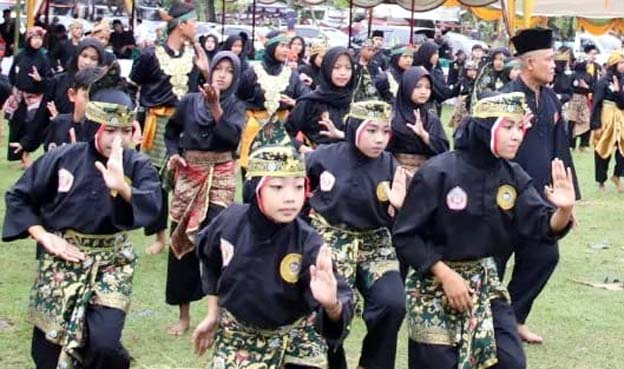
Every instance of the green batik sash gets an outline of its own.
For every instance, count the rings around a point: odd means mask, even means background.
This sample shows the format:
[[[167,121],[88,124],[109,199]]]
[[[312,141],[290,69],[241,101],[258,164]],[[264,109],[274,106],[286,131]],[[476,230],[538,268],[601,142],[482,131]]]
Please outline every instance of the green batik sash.
[[[45,333],[48,340],[62,347],[58,368],[73,369],[75,360],[80,361],[81,357],[78,351],[86,342],[85,317],[88,305],[99,305],[118,309],[126,312],[129,308],[133,274],[137,259],[136,254],[129,241],[126,233],[102,236],[96,235],[85,235],[66,230],[61,236],[71,244],[78,247],[86,256],[85,261],[77,263],[65,261],[49,253],[45,253],[40,260],[34,285],[31,291],[29,310],[29,319],[34,325]]]
[[[327,368],[327,346],[324,340],[315,330],[311,321],[303,318],[289,325],[273,330],[260,329],[239,321],[227,310],[223,309],[219,327],[216,334],[215,344],[211,368],[216,369],[236,368],[245,369],[280,369],[288,364],[314,367],[322,369]]]
[[[431,276],[423,277],[410,268],[406,282],[407,319],[410,339],[420,343],[452,346],[457,347],[459,352],[458,369],[481,369],[490,367],[497,363],[497,351],[493,319],[490,301],[501,298],[509,301],[508,292],[499,280],[495,261],[491,257],[475,261],[465,262],[446,262],[446,264],[465,279],[474,291],[473,298],[473,307],[470,312],[460,313],[449,306],[442,286],[437,278]]]

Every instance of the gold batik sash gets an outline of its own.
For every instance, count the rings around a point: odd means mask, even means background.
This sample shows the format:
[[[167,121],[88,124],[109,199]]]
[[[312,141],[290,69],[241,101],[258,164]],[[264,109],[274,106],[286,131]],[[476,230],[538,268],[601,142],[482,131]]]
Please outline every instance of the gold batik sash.
[[[345,279],[348,285],[353,288],[356,281],[356,276],[360,276],[366,288],[370,287],[388,272],[399,271],[399,264],[395,250],[392,245],[390,232],[386,227],[368,231],[359,231],[351,229],[345,225],[332,225],[318,213],[310,215],[312,225],[322,237],[326,245],[332,249],[332,255],[338,271]]]
[[[459,262],[446,262],[446,264],[468,282],[470,288],[474,290],[472,311],[461,313],[450,307],[440,281],[433,277],[422,277],[411,268],[406,281],[406,297],[408,329],[410,339],[420,343],[452,346],[458,348],[458,369],[483,369],[495,365],[498,361],[493,318],[490,301],[499,298],[509,301],[509,295],[504,286],[500,283],[494,258],[489,257],[477,261]]]
[[[291,324],[272,330],[261,329],[249,325],[238,320],[227,310],[223,309],[219,327],[216,334],[215,344],[211,368],[216,369],[234,368],[255,369],[283,369],[287,364],[311,367],[323,369],[327,368],[327,345],[324,340],[315,330],[312,324],[308,319],[302,318]]]
[[[616,150],[619,150],[620,154],[624,156],[624,111],[618,108],[614,102],[608,101],[604,101],[602,106],[601,119],[602,124],[600,129],[593,132],[592,141],[596,152],[601,158],[606,159],[610,157]]]
[[[187,253],[194,249],[194,238],[206,217],[210,202],[227,208],[234,200],[236,187],[235,172],[235,165],[231,152],[215,153],[217,152],[188,151],[183,154],[187,164],[186,167],[177,167],[175,171],[175,180],[174,195],[170,212],[170,218],[178,223],[171,236],[171,246],[175,256],[180,259]]]
[[[65,261],[49,253],[45,253],[39,262],[37,273],[30,297],[29,320],[38,328],[45,333],[48,340],[62,347],[58,368],[70,369],[74,368],[74,361],[81,361],[80,350],[86,342],[86,312],[89,305],[98,305],[128,311],[132,289],[132,280],[137,259],[135,252],[129,241],[126,232],[110,235],[87,235],[69,230],[59,235],[86,254],[86,260],[77,263]]]

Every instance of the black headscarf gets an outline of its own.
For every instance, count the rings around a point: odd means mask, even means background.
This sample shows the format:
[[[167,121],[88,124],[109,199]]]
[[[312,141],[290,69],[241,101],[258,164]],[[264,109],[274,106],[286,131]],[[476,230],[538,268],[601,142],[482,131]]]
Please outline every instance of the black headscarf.
[[[403,73],[403,76],[400,82],[395,103],[393,109],[392,129],[395,134],[414,136],[413,131],[406,125],[415,123],[414,109],[420,109],[421,118],[425,128],[428,129],[428,116],[425,104],[419,106],[414,103],[411,98],[412,93],[419,81],[423,78],[428,78],[431,84],[432,82],[429,72],[422,67],[412,67]]]
[[[241,69],[239,59],[235,54],[229,51],[220,51],[215,55],[210,64],[210,69],[211,73],[208,77],[207,83],[212,84],[212,72],[217,65],[222,61],[226,59],[230,60],[233,66],[233,77],[231,86],[226,90],[220,92],[220,101],[223,108],[229,99],[237,99],[235,95],[241,75]],[[188,103],[188,109],[185,110],[186,114],[191,115],[190,119],[201,126],[213,126],[215,121],[211,111],[206,104],[204,96],[200,93],[193,93]]]
[[[231,51],[233,46],[237,41],[241,41],[241,56],[243,55],[244,51],[244,42],[241,36],[236,34],[232,35],[230,35],[226,40],[221,49],[223,51]]]
[[[233,46],[235,42],[240,41],[242,45],[240,54],[238,57],[240,61],[241,69],[243,70],[247,69],[246,46],[245,41],[241,35],[232,35],[227,38],[225,42],[221,48],[221,51],[231,51]]]
[[[78,70],[78,58],[82,51],[88,48],[93,48],[97,51],[98,55],[98,66],[102,66],[104,63],[105,51],[101,43],[97,39],[89,37],[82,40],[78,45],[76,49],[75,53],[69,63],[68,68],[68,73],[71,75],[75,74]]]
[[[210,70],[211,72],[208,78],[208,83],[212,84],[212,72],[219,63],[225,59],[229,59],[232,64],[234,69],[232,83],[230,87],[225,91],[220,92],[220,99],[223,100],[234,94],[237,91],[240,80],[241,72],[242,74],[241,65],[239,59],[235,54],[229,51],[220,51],[211,59],[210,66]]]
[[[281,71],[284,66],[284,62],[278,61],[275,57],[275,52],[279,44],[277,43],[273,43],[265,48],[265,52],[262,64],[266,71],[271,75],[278,75]],[[269,40],[280,35],[284,34],[284,31],[275,30],[270,32],[266,35],[266,39]]]
[[[492,128],[498,118],[478,118],[466,117],[460,124],[455,134],[455,149],[459,151],[464,155],[468,157],[471,163],[480,167],[484,167],[489,168],[494,166],[499,160],[491,150]]]
[[[414,58],[414,66],[422,66],[430,72],[434,66],[430,63],[431,58],[435,53],[439,51],[439,45],[434,42],[428,41],[421,45],[416,54]]]
[[[356,85],[355,73],[353,73],[349,82],[345,87],[338,87],[334,85],[331,78],[334,66],[339,57],[343,55],[348,56],[353,72],[355,71],[353,60],[347,48],[341,47],[335,47],[328,50],[321,65],[319,84],[315,90],[301,98],[301,100],[310,100],[330,105],[339,108],[344,107],[348,107],[352,100],[352,96]]]
[[[219,42],[218,37],[212,34],[207,34],[209,35],[204,35],[200,36],[199,41],[208,58],[210,62],[219,51]],[[207,50],[205,47],[205,42],[208,38],[212,38],[213,39],[215,44],[215,48],[212,50]]]

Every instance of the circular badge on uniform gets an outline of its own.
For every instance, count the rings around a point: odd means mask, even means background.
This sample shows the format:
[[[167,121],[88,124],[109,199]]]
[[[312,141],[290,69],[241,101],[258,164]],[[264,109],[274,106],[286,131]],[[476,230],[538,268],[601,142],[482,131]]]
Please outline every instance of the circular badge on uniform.
[[[289,283],[297,283],[301,269],[302,255],[300,254],[292,253],[285,256],[282,261],[280,265],[280,274],[283,280]]]
[[[385,202],[389,201],[389,199],[387,193],[390,189],[390,185],[389,181],[382,181],[384,182],[380,182],[376,188],[376,193],[377,199],[381,202]]]
[[[461,187],[457,186],[448,192],[447,197],[447,205],[450,210],[458,211],[463,210],[467,207],[467,200],[468,200],[466,192]]]
[[[322,192],[327,192],[331,191],[335,183],[336,179],[334,175],[328,171],[324,171],[320,176],[319,183],[320,188]]]
[[[513,186],[509,185],[503,185],[499,187],[496,199],[497,203],[500,208],[504,210],[508,210],[512,209],[515,205],[517,194],[516,190]]]

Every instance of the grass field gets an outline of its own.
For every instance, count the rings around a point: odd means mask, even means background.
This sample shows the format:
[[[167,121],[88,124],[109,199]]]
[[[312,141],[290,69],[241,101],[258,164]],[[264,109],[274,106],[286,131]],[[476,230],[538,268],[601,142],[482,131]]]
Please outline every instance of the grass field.
[[[624,369],[624,292],[611,292],[577,284],[575,280],[601,283],[606,279],[624,278],[624,194],[616,194],[611,185],[607,194],[599,193],[593,179],[593,153],[576,153],[575,159],[584,197],[576,209],[582,223],[560,245],[561,261],[550,283],[536,303],[528,324],[547,339],[544,345],[526,348],[530,369]],[[190,334],[177,338],[165,335],[165,327],[177,318],[177,308],[164,305],[164,292],[166,265],[166,254],[149,257],[142,250],[152,242],[139,232],[133,232],[132,239],[141,256],[136,274],[132,307],[127,319],[123,342],[134,358],[133,368],[206,368],[208,358],[196,358],[192,352]],[[30,356],[30,342],[32,326],[26,322],[25,315],[35,264],[35,248],[31,239],[0,246],[0,369],[23,369],[34,368]],[[22,174],[17,165],[3,160],[0,164],[0,188],[3,193]],[[347,342],[349,357],[353,368],[357,363],[360,342],[364,331],[362,321],[356,320],[354,329]],[[406,336],[404,328],[401,334],[396,368],[407,369]],[[202,302],[193,304],[193,326],[205,314]],[[607,249],[597,250],[589,246],[600,243],[608,245]],[[0,214],[4,214],[4,201],[0,201]],[[4,159],[5,141],[2,146]]]

